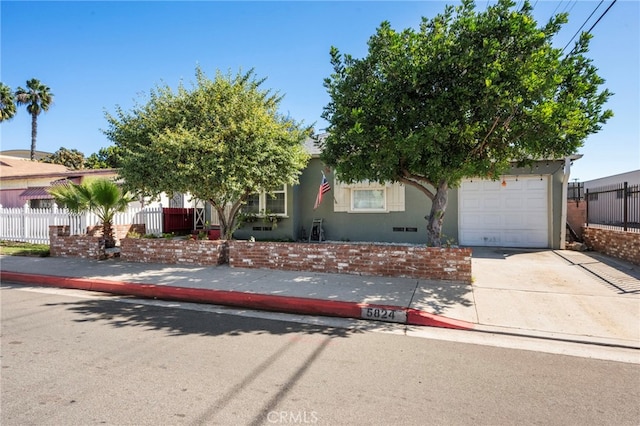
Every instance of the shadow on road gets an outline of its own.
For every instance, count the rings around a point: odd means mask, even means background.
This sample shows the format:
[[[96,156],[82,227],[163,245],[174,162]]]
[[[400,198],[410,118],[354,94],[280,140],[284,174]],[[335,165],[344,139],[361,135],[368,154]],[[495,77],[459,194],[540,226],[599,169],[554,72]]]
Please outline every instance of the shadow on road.
[[[236,315],[186,309],[180,309],[182,303],[176,302],[174,307],[157,306],[139,303],[133,298],[119,298],[119,300],[94,299],[71,302],[45,304],[44,306],[63,306],[70,311],[77,314],[76,322],[102,322],[116,328],[127,327],[139,327],[151,330],[161,330],[172,336],[191,335],[211,336],[252,334],[257,335],[268,333],[277,335],[293,333],[318,334],[334,337],[347,337],[351,334],[363,332],[354,328],[350,329],[318,325],[305,323],[303,324],[278,320],[245,317]]]

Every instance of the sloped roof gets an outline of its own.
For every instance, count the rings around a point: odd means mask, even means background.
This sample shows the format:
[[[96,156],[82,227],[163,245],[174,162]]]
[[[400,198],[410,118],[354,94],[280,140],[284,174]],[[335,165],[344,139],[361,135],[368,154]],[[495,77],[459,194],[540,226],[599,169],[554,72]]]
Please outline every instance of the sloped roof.
[[[85,178],[90,176],[101,177],[113,177],[117,175],[116,169],[87,169],[75,170],[69,169],[63,165],[46,163],[10,156],[0,155],[0,179],[20,179],[41,177],[44,178],[61,179],[79,177]]]
[[[53,196],[50,195],[45,187],[31,187],[22,192],[19,196],[20,199],[53,199]]]
[[[65,166],[57,164],[44,163],[27,159],[9,156],[0,155],[0,178],[16,178],[55,175],[66,175],[70,170]]]
[[[321,134],[315,135],[312,137],[307,137],[303,143],[305,150],[313,157],[318,157],[321,153],[321,149],[317,146],[318,142],[322,142],[326,137],[328,133],[323,133]]]
[[[8,156],[20,158],[30,159],[31,151],[28,149],[11,149],[9,150],[4,150],[0,151],[0,156]],[[53,154],[49,152],[36,150],[34,153],[35,160],[41,160]]]

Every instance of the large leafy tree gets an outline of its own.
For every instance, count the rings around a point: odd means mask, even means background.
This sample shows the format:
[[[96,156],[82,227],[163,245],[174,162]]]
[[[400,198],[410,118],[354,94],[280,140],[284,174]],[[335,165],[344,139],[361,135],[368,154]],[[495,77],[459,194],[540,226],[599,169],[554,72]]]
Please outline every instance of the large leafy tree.
[[[97,153],[93,153],[85,159],[84,167],[91,169],[120,168],[121,162],[121,150],[115,146],[109,146],[105,148],[100,148]]]
[[[102,223],[103,231],[103,235],[105,239],[105,248],[115,247],[115,239],[113,233],[113,220],[116,213],[125,211],[133,198],[122,190],[116,183],[105,179],[96,179],[77,184],[72,183],[54,186],[49,189],[49,193],[53,196],[56,203],[69,209],[74,212],[81,212],[90,211],[96,214]]]
[[[11,119],[16,113],[16,109],[15,100],[12,92],[10,87],[0,82],[0,122],[2,122]]]
[[[236,227],[238,212],[251,194],[262,191],[268,192],[296,182],[308,159],[301,143],[308,131],[301,124],[279,114],[278,109],[281,97],[261,88],[263,81],[255,78],[253,71],[234,75],[217,73],[215,79],[210,81],[199,67],[196,71],[196,81],[190,90],[181,85],[175,92],[165,85],[151,91],[147,104],[135,106],[131,112],[122,111],[119,107],[115,116],[107,114],[109,126],[105,133],[121,151],[121,161],[119,172],[128,187],[145,195],[179,192],[192,194],[195,198],[209,201],[219,216],[222,235],[229,240]]]
[[[15,93],[15,98],[18,105],[26,105],[27,112],[31,115],[32,119],[31,144],[31,150],[30,155],[31,161],[35,159],[37,131],[37,119],[41,112],[48,110],[53,101],[53,94],[48,87],[36,79],[31,79],[26,82],[26,89],[19,86]]]
[[[76,149],[69,149],[62,147],[57,150],[57,151],[41,160],[42,162],[56,164],[60,164],[65,166],[70,169],[74,170],[83,169],[85,161],[84,154]]]
[[[604,81],[586,56],[590,35],[583,33],[572,51],[566,55],[552,45],[552,38],[567,21],[567,14],[558,14],[540,28],[532,16],[532,7],[526,0],[518,11],[513,1],[502,0],[483,11],[476,11],[474,1],[466,0],[458,7],[447,6],[443,12],[432,19],[423,18],[419,30],[407,29],[401,32],[393,30],[388,22],[383,22],[368,42],[368,54],[363,60],[342,54],[334,47],[330,50],[334,73],[324,81],[331,98],[322,115],[329,121],[329,135],[322,145],[324,162],[334,167],[342,180],[398,181],[418,189],[431,200],[427,229],[428,243],[439,247],[448,191],[466,177],[496,178],[515,161],[523,163],[542,158],[562,158],[576,152],[588,135],[597,132],[613,113],[602,109],[611,92],[598,89]]]

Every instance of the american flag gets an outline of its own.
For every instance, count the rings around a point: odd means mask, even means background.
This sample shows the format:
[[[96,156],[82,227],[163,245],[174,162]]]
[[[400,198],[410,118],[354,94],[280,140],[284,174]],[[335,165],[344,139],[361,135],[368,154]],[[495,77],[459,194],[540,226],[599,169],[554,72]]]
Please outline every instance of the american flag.
[[[323,194],[331,190],[331,188],[329,184],[325,175],[323,174],[322,180],[319,188],[314,207],[314,210],[318,208],[321,203],[323,198]]]

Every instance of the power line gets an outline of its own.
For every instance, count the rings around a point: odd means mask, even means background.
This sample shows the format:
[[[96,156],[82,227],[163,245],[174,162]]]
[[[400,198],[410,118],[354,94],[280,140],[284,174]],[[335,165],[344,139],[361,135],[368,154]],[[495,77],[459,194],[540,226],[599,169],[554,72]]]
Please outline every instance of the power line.
[[[572,37],[562,50],[563,54],[565,50],[580,32],[597,10],[604,1],[605,0],[601,0],[600,2],[587,18],[584,22]]]
[[[613,0],[613,1],[609,6],[598,19],[590,28],[587,32],[587,33],[591,33],[591,32],[594,28],[606,14],[616,2],[618,0]]]
[[[556,12],[560,6],[563,2],[564,1],[560,1],[556,6],[556,7],[552,13],[552,16],[555,16]]]
[[[567,12],[568,14],[571,13],[571,12],[575,6],[577,4],[578,0],[574,0],[573,4],[571,6]]]

